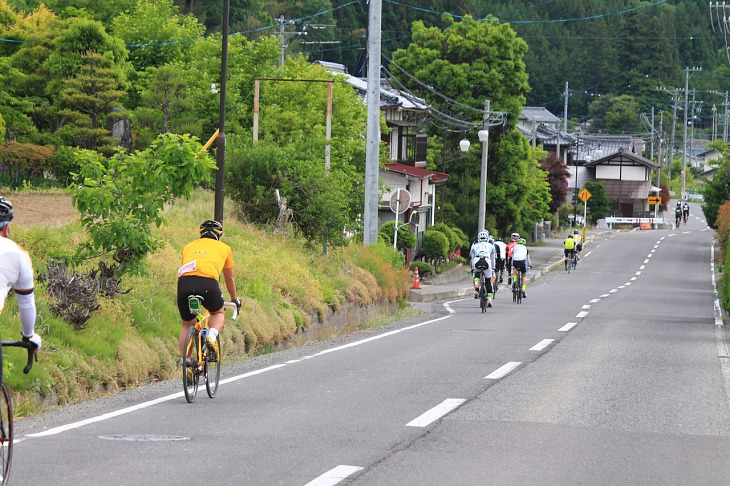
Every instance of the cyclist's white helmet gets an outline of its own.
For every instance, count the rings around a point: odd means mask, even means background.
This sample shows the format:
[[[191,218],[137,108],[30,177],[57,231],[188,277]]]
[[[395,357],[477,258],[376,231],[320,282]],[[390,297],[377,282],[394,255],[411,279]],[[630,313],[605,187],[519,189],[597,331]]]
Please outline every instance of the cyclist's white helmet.
[[[511,240],[514,241],[518,241],[520,237],[519,233],[512,233],[511,236]]]
[[[486,229],[482,229],[478,234],[478,241],[482,242],[486,242],[487,241],[489,237],[489,233]]]

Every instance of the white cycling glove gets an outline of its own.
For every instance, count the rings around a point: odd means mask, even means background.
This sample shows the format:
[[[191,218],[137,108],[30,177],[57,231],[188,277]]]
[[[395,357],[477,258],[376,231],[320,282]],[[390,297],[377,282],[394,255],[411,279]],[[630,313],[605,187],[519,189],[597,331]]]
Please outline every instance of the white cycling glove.
[[[23,340],[31,342],[36,345],[36,351],[37,351],[41,348],[42,344],[42,342],[41,338],[37,333],[33,333],[32,336],[28,337],[29,336],[23,336]]]

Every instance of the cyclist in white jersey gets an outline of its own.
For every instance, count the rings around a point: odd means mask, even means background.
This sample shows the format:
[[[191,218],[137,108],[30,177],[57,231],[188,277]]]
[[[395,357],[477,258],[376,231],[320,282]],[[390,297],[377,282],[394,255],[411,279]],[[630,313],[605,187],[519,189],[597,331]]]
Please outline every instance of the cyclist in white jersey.
[[[486,251],[490,258],[490,268],[494,268],[495,262],[495,247],[488,242],[489,237],[489,233],[486,229],[482,229],[478,234],[477,241],[472,244],[470,251],[470,260],[472,271],[472,277],[474,284],[475,293],[474,294],[474,299],[478,298],[478,294],[479,280],[476,275],[475,264],[479,258],[478,256],[481,251]],[[491,280],[495,279],[493,274]]]
[[[22,330],[22,341],[30,341],[36,345],[36,352],[41,346],[41,338],[34,331],[36,316],[36,309],[34,295],[34,275],[31,260],[27,252],[16,243],[9,238],[10,228],[10,222],[13,218],[13,207],[11,203],[0,196],[0,313],[2,313],[7,296],[11,288],[14,288]]]
[[[526,246],[526,241],[524,238],[520,238],[517,245],[514,247],[512,255],[513,278],[517,278],[518,270],[522,272],[522,297],[526,299],[527,270],[531,265],[528,250]]]

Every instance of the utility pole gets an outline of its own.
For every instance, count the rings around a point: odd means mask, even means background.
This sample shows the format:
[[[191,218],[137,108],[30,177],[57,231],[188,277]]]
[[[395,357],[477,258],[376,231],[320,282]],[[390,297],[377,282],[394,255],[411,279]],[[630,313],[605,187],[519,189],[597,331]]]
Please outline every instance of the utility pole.
[[[289,32],[285,31],[285,25],[293,22],[291,20],[287,21],[283,15],[275,19],[279,24],[280,57],[278,63],[278,67],[283,66],[286,51],[289,46],[285,42],[285,35],[307,35],[306,30],[299,32],[295,31]]]
[[[672,131],[670,148],[670,152],[668,162],[668,177],[671,181],[671,171],[674,158],[675,135],[676,131],[676,116],[678,100],[678,90],[679,89],[675,88],[673,98],[673,106],[672,127]]]
[[[567,127],[568,105],[568,98],[569,94],[568,83],[566,80],[565,87],[564,100],[563,127],[563,131],[567,134]],[[561,138],[560,133],[558,133],[557,148],[557,158],[561,158],[561,143],[560,145]]]
[[[370,0],[369,10],[368,33],[367,110],[366,160],[365,179],[365,195],[363,219],[364,226],[363,239],[364,246],[377,242],[378,218],[378,189],[379,167],[380,115],[380,81],[382,0]]]
[[[687,132],[689,101],[689,81],[690,73],[698,72],[703,69],[700,67],[696,67],[690,68],[688,67],[684,69],[686,77],[685,80],[685,88],[684,92],[685,100],[683,136],[682,170],[682,181],[680,198],[684,197],[686,186],[686,163],[687,141]]]

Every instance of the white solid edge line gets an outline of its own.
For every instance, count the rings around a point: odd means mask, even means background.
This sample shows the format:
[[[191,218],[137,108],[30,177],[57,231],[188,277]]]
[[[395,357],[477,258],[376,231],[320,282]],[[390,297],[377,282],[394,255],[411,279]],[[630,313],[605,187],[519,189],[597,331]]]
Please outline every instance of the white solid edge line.
[[[710,265],[711,263],[711,276],[713,288],[713,292],[716,297],[713,304],[715,317],[715,337],[721,370],[725,383],[726,389],[730,388],[730,359],[728,359],[729,354],[724,323],[722,317],[722,312],[718,296],[716,282],[716,276],[714,263],[715,259],[714,242],[711,245]]]
[[[558,331],[565,332],[567,332],[578,324],[577,322],[569,322],[562,327],[558,329]]]
[[[443,402],[429,410],[410,422],[406,424],[406,426],[415,427],[424,427],[444,416],[459,406],[467,400],[463,399],[458,399],[450,398],[443,401]]]
[[[547,347],[549,345],[555,340],[553,339],[544,339],[528,350],[533,351],[540,351]]]
[[[185,394],[181,391],[176,393],[165,396],[159,398],[83,420],[60,426],[36,433],[27,434],[26,437],[43,437],[57,434],[113,418],[150,407],[165,402],[182,397]],[[302,359],[309,359],[333,352],[342,350],[402,332],[420,327],[452,317],[452,315],[447,315],[432,320],[399,329],[351,343],[322,351],[311,356],[308,356]],[[288,366],[285,364],[278,364],[239,375],[222,380],[218,383],[224,384],[233,382],[266,372]]]
[[[333,486],[345,479],[354,473],[363,469],[362,467],[345,465],[338,465],[338,466],[330,470],[306,484],[305,486]]]
[[[505,376],[512,371],[522,364],[521,362],[508,362],[508,363],[499,368],[491,373],[484,378],[486,379],[499,379]]]

